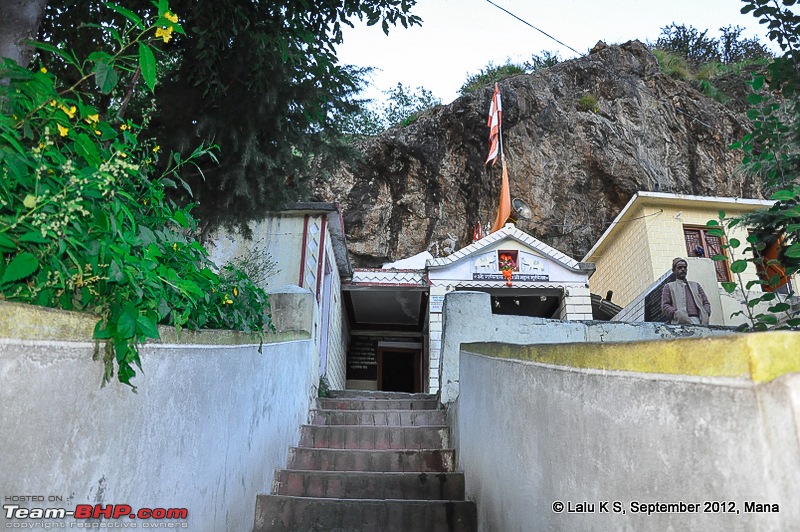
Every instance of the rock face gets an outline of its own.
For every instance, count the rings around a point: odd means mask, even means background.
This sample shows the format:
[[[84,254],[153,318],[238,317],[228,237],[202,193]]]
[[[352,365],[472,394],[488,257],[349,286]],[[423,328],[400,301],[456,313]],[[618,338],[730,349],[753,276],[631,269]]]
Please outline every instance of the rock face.
[[[759,197],[758,183],[734,171],[742,156],[727,147],[745,134],[749,121],[691,88],[662,74],[655,58],[644,45],[634,40],[623,45],[596,48],[592,54],[528,75],[517,76],[500,82],[503,105],[503,145],[510,181],[511,197],[523,199],[533,210],[532,220],[519,220],[518,227],[574,258],[580,259],[637,190],[720,196]],[[331,180],[315,184],[316,199],[341,203],[350,253],[357,266],[370,267],[428,250],[435,256],[443,256],[472,242],[472,227],[479,221],[486,232],[496,215],[501,179],[500,163],[491,168],[483,165],[488,149],[487,115],[493,87],[489,87],[423,113],[416,122],[405,128],[393,128],[358,145],[363,159],[338,169]]]

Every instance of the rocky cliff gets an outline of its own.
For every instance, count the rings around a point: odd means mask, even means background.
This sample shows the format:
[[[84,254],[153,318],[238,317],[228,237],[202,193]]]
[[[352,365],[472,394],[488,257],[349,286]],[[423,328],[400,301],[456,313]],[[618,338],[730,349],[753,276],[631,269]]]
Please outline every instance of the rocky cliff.
[[[519,220],[518,227],[579,260],[635,192],[641,190],[706,195],[758,197],[758,184],[734,171],[742,155],[727,148],[745,133],[749,121],[680,81],[662,75],[655,58],[643,44],[635,41],[619,46],[597,47],[593,53],[532,74],[513,77],[499,83],[503,101],[503,142],[510,180],[511,196],[525,201],[533,210],[532,220]],[[480,221],[486,229],[495,217],[500,187],[500,165],[485,168],[488,131],[486,123],[492,86],[424,112],[412,126],[391,129],[357,145],[364,158],[338,169],[332,179],[316,184],[316,199],[341,203],[350,252],[357,266],[370,267],[428,250],[436,256],[445,255],[472,242],[472,226]],[[597,107],[585,104],[595,98]]]

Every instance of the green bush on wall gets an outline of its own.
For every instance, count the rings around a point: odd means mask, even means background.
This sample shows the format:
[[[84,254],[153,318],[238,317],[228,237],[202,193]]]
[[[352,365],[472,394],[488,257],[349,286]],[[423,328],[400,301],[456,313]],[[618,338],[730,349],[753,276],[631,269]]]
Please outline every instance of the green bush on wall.
[[[182,185],[179,169],[200,157],[213,156],[214,147],[201,146],[186,158],[171,153],[165,170],[156,171],[163,153],[155,140],[139,138],[141,122],[117,119],[114,108],[102,113],[96,105],[99,95],[111,95],[124,72],[139,71],[150,92],[156,85],[156,53],[174,34],[184,31],[164,0],[158,3],[158,17],[148,22],[123,7],[106,4],[126,18],[124,28],[107,28],[114,50],[95,52],[83,62],[65,49],[37,43],[42,55],[53,54],[77,73],[77,82],[67,87],[44,66],[28,70],[6,60],[0,67],[0,105],[0,298],[62,309],[90,311],[100,316],[93,335],[99,344],[95,354],[105,361],[104,383],[116,373],[118,380],[130,386],[135,366],[141,367],[138,346],[148,338],[159,338],[157,324],[170,324],[180,328],[230,328],[263,334],[270,326],[267,295],[234,265],[218,268],[209,260],[207,251],[192,235],[197,226],[189,205],[181,208],[166,196],[166,189]]]

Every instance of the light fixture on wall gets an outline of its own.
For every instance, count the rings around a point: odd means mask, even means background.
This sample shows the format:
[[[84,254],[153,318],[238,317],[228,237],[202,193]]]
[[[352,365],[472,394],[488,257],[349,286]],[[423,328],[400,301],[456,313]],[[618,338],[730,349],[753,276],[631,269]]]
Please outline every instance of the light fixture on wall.
[[[516,213],[516,218],[524,220],[532,220],[532,210],[523,200],[519,198],[515,198],[512,202],[513,207]]]

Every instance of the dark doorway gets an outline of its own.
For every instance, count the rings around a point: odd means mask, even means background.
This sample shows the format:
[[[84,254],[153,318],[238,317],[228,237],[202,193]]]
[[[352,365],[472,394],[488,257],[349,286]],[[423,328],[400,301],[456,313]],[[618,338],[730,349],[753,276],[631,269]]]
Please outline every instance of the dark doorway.
[[[416,393],[420,391],[420,350],[415,350],[386,348],[379,350],[378,359],[378,390]]]

